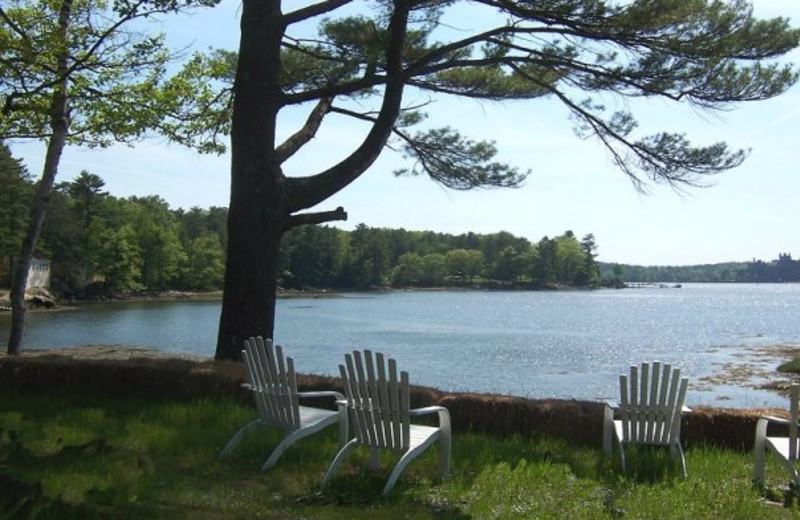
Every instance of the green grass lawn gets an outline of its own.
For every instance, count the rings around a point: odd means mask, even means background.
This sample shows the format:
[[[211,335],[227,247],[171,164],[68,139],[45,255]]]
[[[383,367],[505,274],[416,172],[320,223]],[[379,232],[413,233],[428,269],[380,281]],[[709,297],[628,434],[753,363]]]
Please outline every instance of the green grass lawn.
[[[379,496],[396,456],[384,453],[380,470],[367,470],[368,452],[358,451],[343,464],[329,488],[320,490],[320,480],[337,450],[336,427],[293,445],[269,473],[258,471],[281,433],[264,429],[249,436],[226,461],[217,455],[233,432],[255,415],[251,408],[229,401],[213,399],[185,401],[126,399],[45,393],[23,396],[6,393],[0,396],[0,518],[156,518],[181,519],[382,519],[631,518],[752,519],[800,517],[800,506],[765,501],[763,495],[783,501],[782,485],[789,479],[773,459],[768,462],[768,489],[762,493],[751,484],[752,455],[706,447],[687,451],[689,478],[684,480],[663,450],[639,450],[629,454],[629,475],[622,476],[616,459],[607,461],[598,448],[571,445],[555,438],[517,436],[502,438],[466,433],[454,434],[452,474],[443,482],[436,477],[436,447],[410,465],[387,500]]]

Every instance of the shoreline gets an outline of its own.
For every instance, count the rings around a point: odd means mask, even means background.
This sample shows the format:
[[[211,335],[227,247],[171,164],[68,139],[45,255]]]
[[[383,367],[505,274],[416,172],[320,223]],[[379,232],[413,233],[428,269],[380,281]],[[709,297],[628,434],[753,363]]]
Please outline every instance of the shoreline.
[[[55,305],[51,307],[30,305],[26,308],[26,312],[53,312],[73,310],[78,310],[83,304],[112,304],[120,302],[147,301],[222,301],[222,291],[199,292],[171,290],[157,293],[123,294],[106,298],[58,300],[54,299]],[[294,290],[284,290],[277,293],[277,299],[308,298],[332,298],[341,297],[344,292],[321,290],[306,291]],[[8,290],[0,290],[0,315],[11,312]],[[30,302],[30,297],[25,300]]]

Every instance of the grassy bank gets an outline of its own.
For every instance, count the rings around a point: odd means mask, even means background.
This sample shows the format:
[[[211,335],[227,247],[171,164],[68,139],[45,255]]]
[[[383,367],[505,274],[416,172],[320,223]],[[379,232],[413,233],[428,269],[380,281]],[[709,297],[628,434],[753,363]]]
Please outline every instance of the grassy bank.
[[[388,500],[378,496],[396,458],[384,453],[380,471],[366,470],[367,452],[358,452],[344,464],[329,489],[320,490],[320,480],[337,449],[335,427],[299,443],[288,451],[273,470],[263,474],[258,469],[281,435],[268,429],[252,434],[227,461],[216,456],[231,434],[254,415],[250,406],[222,398],[184,399],[124,398],[63,391],[22,395],[6,391],[0,398],[0,518],[180,518],[351,519],[441,518],[458,519],[551,518],[791,518],[800,514],[800,509],[766,502],[751,483],[752,461],[750,454],[697,445],[687,452],[690,477],[685,481],[663,452],[642,450],[631,454],[629,477],[621,475],[616,459],[606,460],[599,449],[539,435],[503,437],[463,432],[454,435],[452,476],[443,482],[436,479],[436,449],[430,450],[407,469]],[[778,499],[786,475],[772,459],[768,468],[768,496]]]

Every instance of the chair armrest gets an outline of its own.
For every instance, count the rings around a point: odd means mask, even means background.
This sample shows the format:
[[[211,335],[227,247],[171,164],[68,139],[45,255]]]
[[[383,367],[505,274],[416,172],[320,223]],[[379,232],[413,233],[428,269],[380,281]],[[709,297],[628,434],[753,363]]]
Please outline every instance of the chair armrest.
[[[605,400],[606,401],[603,401],[604,406],[605,406],[614,410],[618,409],[620,406],[618,402],[614,400]]]
[[[788,425],[792,422],[788,419],[772,416],[763,416],[758,418],[759,422],[773,422]]]
[[[341,392],[335,391],[310,391],[306,392],[298,392],[297,394],[298,398],[305,398],[328,397],[334,397],[337,402],[344,400],[344,396]]]
[[[252,385],[249,383],[244,382],[246,383],[241,383],[241,388],[246,388],[244,389],[252,390]]]
[[[439,421],[439,427],[443,430],[450,431],[450,418],[449,411],[446,407],[440,406],[430,406],[426,407],[408,410],[409,415],[414,416],[429,415],[437,412]]]

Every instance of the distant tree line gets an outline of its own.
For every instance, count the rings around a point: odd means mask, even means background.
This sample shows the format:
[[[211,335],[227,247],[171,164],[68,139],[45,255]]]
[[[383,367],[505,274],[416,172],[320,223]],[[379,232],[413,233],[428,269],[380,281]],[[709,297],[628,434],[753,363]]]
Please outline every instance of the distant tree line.
[[[220,289],[222,281],[227,210],[223,208],[171,210],[167,202],[157,196],[118,198],[103,190],[105,183],[99,176],[83,171],[72,181],[55,185],[35,256],[51,261],[51,288],[60,295],[78,298],[99,296],[117,292],[180,290],[202,291]],[[12,159],[6,147],[0,146],[0,260],[0,282],[8,285],[16,256],[19,252],[35,184],[20,161]]]
[[[160,196],[118,198],[105,191],[103,178],[83,170],[73,181],[55,185],[36,256],[51,261],[51,289],[65,297],[84,298],[123,292],[180,290],[205,291],[221,289],[224,270],[227,210],[219,207],[172,210]],[[543,287],[596,285],[600,279],[595,259],[597,246],[591,233],[580,240],[570,231],[553,238],[545,237],[535,243],[508,233],[454,235],[425,231],[373,228],[360,224],[352,232],[325,226],[300,226],[286,233],[281,243],[279,285],[289,289],[367,289],[380,287],[485,286],[539,288]],[[22,163],[12,157],[5,144],[0,149],[0,283],[7,286],[21,242],[35,184]]]
[[[692,266],[643,266],[597,262],[595,237],[589,233],[580,240],[570,231],[535,243],[507,232],[456,235],[427,231],[375,228],[360,224],[352,232],[326,226],[301,226],[286,232],[280,246],[279,286],[289,289],[325,289],[362,290],[389,286],[401,288],[447,286],[521,288],[589,287],[602,284],[619,286],[626,282],[800,282],[800,262],[783,253],[776,261],[735,262]],[[72,181],[55,185],[36,256],[51,260],[51,289],[64,297],[89,298],[125,292],[210,291],[222,289],[225,259],[227,208],[215,207],[172,210],[159,196],[118,198],[105,191],[103,179],[84,170]],[[19,252],[35,184],[21,162],[12,157],[7,147],[0,142],[0,285],[8,287],[15,257]]]
[[[616,280],[633,283],[653,283],[732,282],[774,283],[783,282],[800,282],[800,261],[792,259],[790,254],[780,254],[778,259],[766,262],[761,260],[754,260],[750,262],[733,262],[685,266],[645,266],[598,262],[600,273],[603,280]]]
[[[371,228],[361,223],[351,232],[325,226],[307,226],[294,229],[284,235],[281,245],[279,281],[283,287],[299,289],[324,287],[365,289],[388,286],[399,287],[468,286],[478,284],[485,286],[539,288],[562,286],[584,287],[598,284],[600,279],[595,259],[596,243],[591,233],[579,241],[570,230],[554,238],[545,237],[534,243],[506,232],[487,234],[468,233],[456,235],[426,231],[409,231],[402,229]]]

